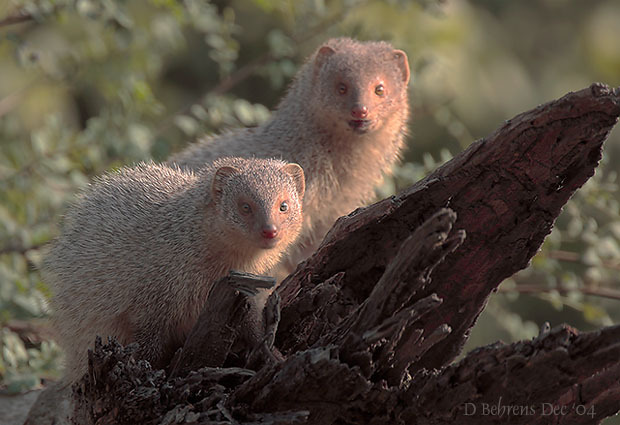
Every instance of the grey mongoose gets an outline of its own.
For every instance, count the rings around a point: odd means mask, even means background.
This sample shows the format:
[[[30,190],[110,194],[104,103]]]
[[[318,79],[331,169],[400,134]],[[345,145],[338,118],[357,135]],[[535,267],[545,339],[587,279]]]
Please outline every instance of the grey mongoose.
[[[299,165],[272,159],[222,158],[195,172],[181,170],[175,167],[146,163],[105,175],[94,182],[79,198],[64,217],[60,236],[52,243],[44,261],[44,277],[53,290],[54,322],[59,334],[59,342],[66,354],[66,380],[73,383],[86,372],[87,349],[92,347],[96,336],[115,336],[123,344],[140,342],[139,356],[150,361],[154,367],[162,367],[182,344],[201,311],[213,284],[232,269],[262,275],[277,262],[286,249],[299,235],[302,224],[302,200],[305,188],[304,173]]]
[[[257,157],[276,157],[300,164],[304,169],[306,181],[306,194],[303,201],[304,219],[302,235],[281,264],[272,273],[281,277],[290,273],[297,263],[311,254],[338,217],[349,213],[373,198],[374,189],[397,161],[404,145],[409,111],[407,89],[410,73],[406,54],[385,42],[361,42],[347,38],[330,39],[312,54],[298,72],[287,92],[269,121],[262,126],[235,130],[217,136],[204,138],[171,157],[168,161],[186,169],[196,169],[222,156]]]

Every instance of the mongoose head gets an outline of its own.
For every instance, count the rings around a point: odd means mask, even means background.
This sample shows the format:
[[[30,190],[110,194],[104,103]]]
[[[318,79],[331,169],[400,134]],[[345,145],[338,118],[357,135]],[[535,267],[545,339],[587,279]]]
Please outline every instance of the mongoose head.
[[[224,243],[233,248],[237,247],[242,252],[259,249],[283,251],[297,239],[302,227],[302,201],[305,189],[304,172],[299,165],[278,160],[229,158],[223,158],[213,163],[216,168],[212,183],[212,197],[216,212],[219,218],[220,232],[226,239]]]
[[[407,86],[410,77],[410,73],[407,56],[402,50],[397,50],[385,42],[360,42],[346,38],[331,39],[318,49],[311,59],[313,70],[313,96],[318,96],[316,105],[320,105],[315,112],[319,120],[331,130],[338,130],[360,134],[368,133],[382,128],[399,108],[406,108],[407,98]]]

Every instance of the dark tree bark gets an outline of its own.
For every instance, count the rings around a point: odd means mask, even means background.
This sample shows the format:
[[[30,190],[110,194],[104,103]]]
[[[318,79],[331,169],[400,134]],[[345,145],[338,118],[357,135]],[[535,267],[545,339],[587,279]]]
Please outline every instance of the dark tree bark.
[[[351,424],[495,424],[596,423],[620,410],[620,326],[582,334],[566,326],[542,331],[537,339],[508,345],[499,343],[475,350],[451,366],[490,295],[505,278],[528,265],[569,197],[591,176],[601,157],[602,144],[620,114],[620,91],[597,84],[519,115],[406,191],[339,219],[315,254],[281,284],[276,295],[271,297],[258,332],[241,339],[248,322],[238,313],[244,309],[246,295],[221,289],[219,305],[210,305],[172,364],[173,378],[133,358],[133,347],[99,344],[89,358],[89,374],[74,392],[78,417],[91,423],[214,424],[268,423]],[[215,324],[228,319],[226,328]]]
[[[251,301],[251,297],[260,291],[275,287],[275,279],[268,277],[260,277],[244,273],[231,272],[230,276],[220,281],[215,285],[209,298],[210,302],[205,307],[198,320],[203,325],[194,327],[188,336],[185,344],[173,359],[169,368],[171,377],[182,376],[193,370],[203,367],[215,367],[223,365],[226,359],[233,356],[237,359],[243,357],[247,350],[256,351],[256,357],[260,353],[262,337],[266,332],[259,320],[256,320],[257,313],[255,307]],[[265,313],[276,307],[273,303],[268,303]],[[279,303],[279,299],[274,298],[273,302]]]

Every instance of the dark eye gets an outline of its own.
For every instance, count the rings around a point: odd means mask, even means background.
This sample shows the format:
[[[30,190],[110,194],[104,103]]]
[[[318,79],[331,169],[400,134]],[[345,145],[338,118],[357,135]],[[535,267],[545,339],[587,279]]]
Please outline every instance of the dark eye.
[[[280,204],[280,208],[279,208],[281,212],[285,212],[288,211],[289,205],[288,207],[288,203],[284,201]]]
[[[252,210],[251,206],[247,203],[244,203],[240,205],[240,210],[242,214],[247,215],[251,214]]]
[[[383,84],[380,84],[375,87],[375,94],[379,96],[383,96],[385,91]]]
[[[343,83],[340,83],[338,86],[338,92],[342,95],[346,94],[347,90],[347,86]]]

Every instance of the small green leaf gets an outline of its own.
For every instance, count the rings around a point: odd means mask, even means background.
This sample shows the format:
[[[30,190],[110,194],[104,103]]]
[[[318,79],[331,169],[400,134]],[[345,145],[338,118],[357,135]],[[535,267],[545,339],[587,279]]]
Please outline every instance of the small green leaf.
[[[193,136],[196,132],[198,128],[198,124],[195,119],[185,115],[180,115],[174,118],[174,122],[185,134],[189,136]]]
[[[252,126],[255,122],[253,112],[254,109],[250,103],[245,100],[241,99],[236,99],[233,105],[233,109],[236,116],[245,126]]]

